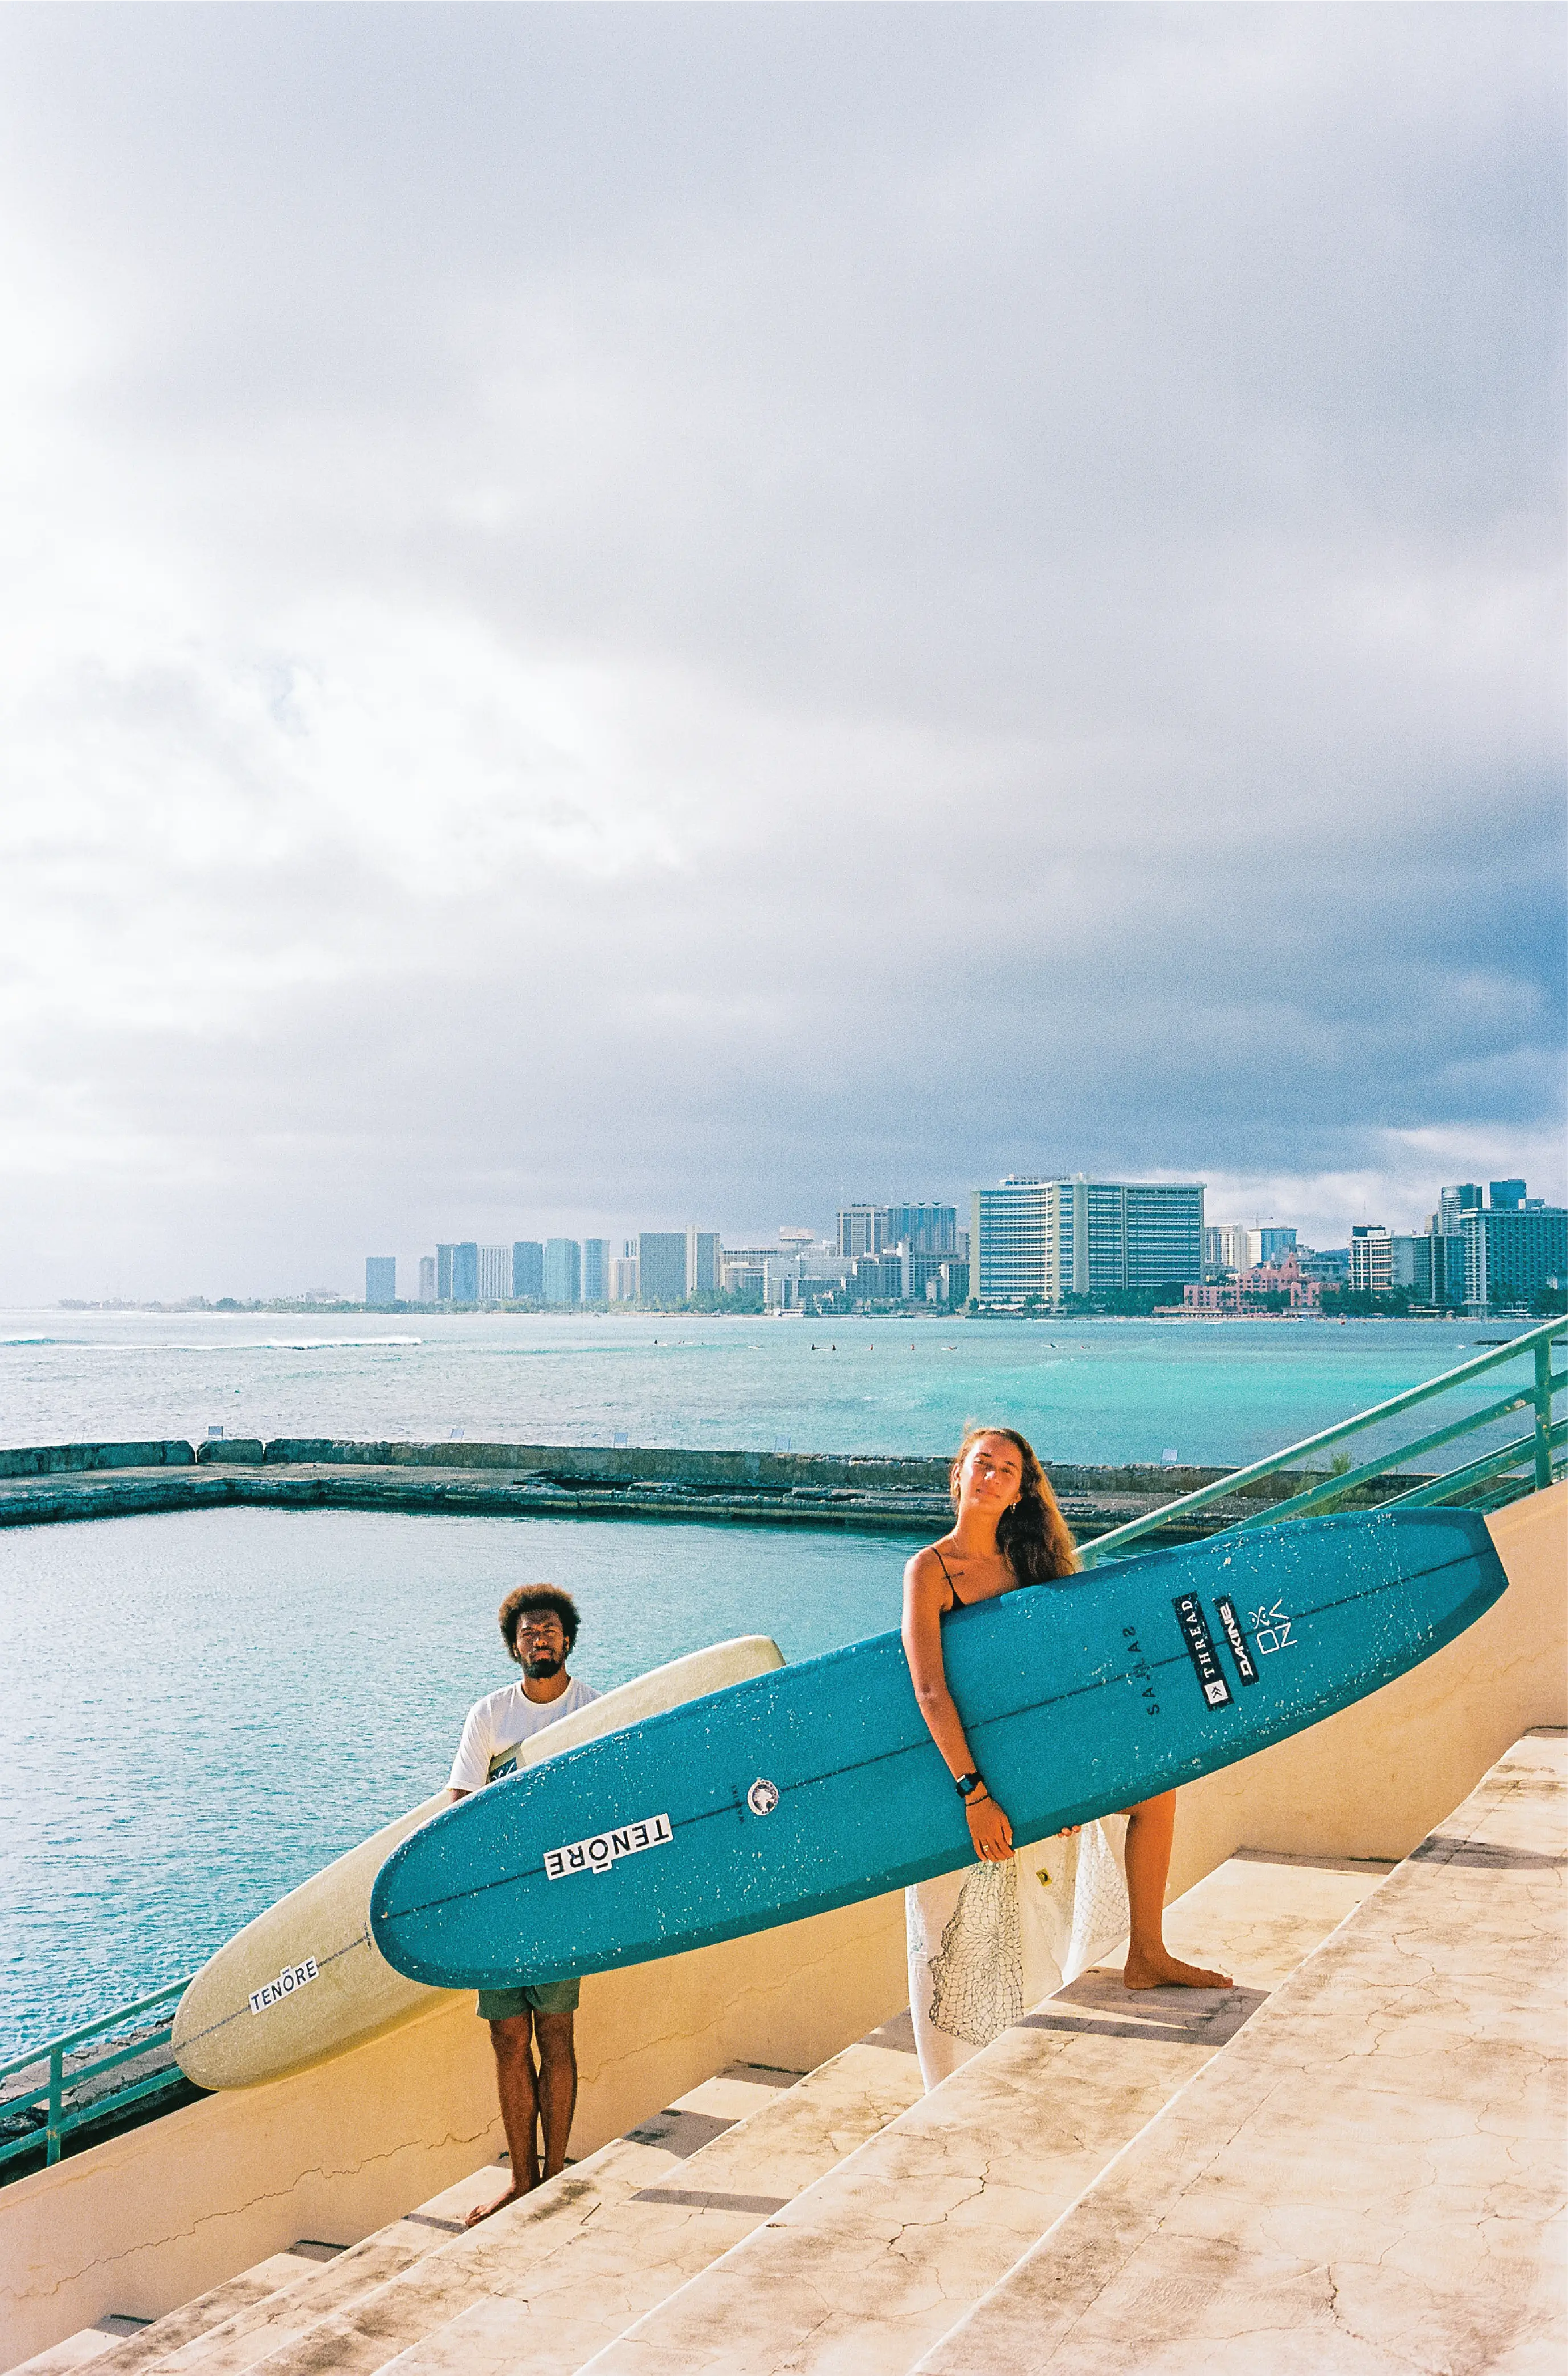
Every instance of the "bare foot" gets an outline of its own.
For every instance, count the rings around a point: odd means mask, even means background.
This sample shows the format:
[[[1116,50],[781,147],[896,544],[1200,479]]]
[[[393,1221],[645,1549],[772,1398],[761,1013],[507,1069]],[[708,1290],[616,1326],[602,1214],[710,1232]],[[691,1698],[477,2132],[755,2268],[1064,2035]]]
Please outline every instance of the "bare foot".
[[[1156,1954],[1129,1953],[1123,1971],[1123,1986],[1131,1991],[1166,1986],[1177,1986],[1203,1990],[1228,1990],[1235,1984],[1229,1974],[1183,1963],[1162,1949]]]
[[[464,2223],[466,2228],[472,2228],[532,2190],[529,2182],[519,2184],[515,2182],[491,2203],[475,2206],[466,2216]]]

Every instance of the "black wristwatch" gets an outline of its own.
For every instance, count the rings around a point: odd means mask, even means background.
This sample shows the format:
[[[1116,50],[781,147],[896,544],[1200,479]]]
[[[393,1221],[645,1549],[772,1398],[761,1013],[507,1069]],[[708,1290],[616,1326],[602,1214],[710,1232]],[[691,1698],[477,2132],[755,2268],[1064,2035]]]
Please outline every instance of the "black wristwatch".
[[[978,1771],[972,1771],[956,1778],[956,1788],[960,1797],[967,1801],[975,1792],[985,1788],[983,1778]]]

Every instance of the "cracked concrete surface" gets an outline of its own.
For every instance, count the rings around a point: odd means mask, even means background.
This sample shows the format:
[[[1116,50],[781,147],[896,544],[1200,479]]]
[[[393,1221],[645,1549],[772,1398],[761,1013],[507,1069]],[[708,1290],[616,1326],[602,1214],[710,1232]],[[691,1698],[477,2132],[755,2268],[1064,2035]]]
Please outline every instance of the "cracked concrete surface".
[[[530,2376],[568,2376],[614,2335],[761,2224],[766,2211],[731,2208],[735,2196],[792,2196],[904,2109],[920,2094],[919,2070],[912,2054],[864,2042],[847,2049],[785,2093],[775,2092],[743,2121],[678,2165],[681,2192],[718,2198],[706,2204],[669,2200],[669,2160],[659,2181],[627,2170],[624,2191],[605,2200],[600,2218],[547,2256],[519,2235],[481,2298],[390,2361],[400,2376],[506,2376],[525,2368]],[[682,2099],[683,2109],[707,2110],[711,2090],[734,2085],[722,2078]]]
[[[1568,1802],[1568,1736],[1527,1734],[1405,1864],[960,2324],[918,2362],[922,2376],[1538,2376],[1568,2362],[1562,2278],[1565,2263],[1564,1809]]]
[[[920,2091],[913,2055],[883,2046],[855,2046],[807,2076],[734,2066],[700,2085],[638,2133],[613,2142],[476,2230],[452,2234],[442,2222],[497,2191],[498,2170],[478,2172],[405,2219],[285,2288],[254,2297],[215,2321],[222,2289],[120,2348],[102,2376],[314,2376],[314,2371],[447,2370],[482,2376],[520,2364],[565,2375],[614,2333],[754,2228],[766,2210],[735,2207],[766,2189],[768,2205],[803,2186],[908,2105]],[[698,2202],[660,2200],[656,2190],[675,2179]]]
[[[600,2376],[898,2376],[1025,2252],[1118,2150],[1234,2035],[1237,2025],[1384,1878],[1381,1865],[1323,1868],[1275,1859],[1230,1861],[1168,1911],[1167,1934],[1176,1953],[1226,1960],[1242,1985],[1229,1992],[1125,1991],[1118,1971],[1091,1971],[973,2057],[939,2087],[588,2364]],[[533,2363],[517,2360],[505,2376],[521,2376]]]
[[[504,2183],[504,2168],[492,2165],[472,2172],[415,2210],[354,2245],[303,2254],[294,2248],[269,2256],[244,2272],[208,2289],[148,2325],[141,2333],[117,2340],[100,2334],[92,2356],[100,2376],[145,2376],[201,2339],[234,2366],[243,2365],[287,2330],[303,2331],[311,2320],[404,2270],[461,2228],[464,2213]],[[80,2346],[96,2334],[90,2328],[21,2363],[12,2376],[61,2376],[83,2356]]]

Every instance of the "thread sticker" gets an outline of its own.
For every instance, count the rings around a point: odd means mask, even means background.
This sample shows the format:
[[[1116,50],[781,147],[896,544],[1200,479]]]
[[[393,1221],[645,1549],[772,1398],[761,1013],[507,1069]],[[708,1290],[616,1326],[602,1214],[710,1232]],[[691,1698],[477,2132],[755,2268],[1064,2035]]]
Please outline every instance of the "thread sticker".
[[[543,1867],[552,1881],[588,1871],[605,1873],[623,1858],[671,1843],[673,1834],[668,1813],[659,1813],[544,1852]]]
[[[770,1814],[779,1803],[780,1794],[777,1786],[768,1778],[758,1776],[746,1792],[746,1803],[754,1814],[760,1816]]]
[[[1233,1603],[1227,1595],[1216,1598],[1215,1609],[1242,1685],[1251,1685],[1258,1681],[1258,1669],[1250,1651]]]
[[[1194,1593],[1174,1597],[1172,1605],[1208,1707],[1217,1708],[1233,1704],[1231,1691],[1225,1680],[1198,1598]]]
[[[259,2014],[285,1999],[320,1976],[316,1959],[308,1956],[298,1966],[284,1968],[275,1980],[250,1994],[247,2001],[252,2014]]]

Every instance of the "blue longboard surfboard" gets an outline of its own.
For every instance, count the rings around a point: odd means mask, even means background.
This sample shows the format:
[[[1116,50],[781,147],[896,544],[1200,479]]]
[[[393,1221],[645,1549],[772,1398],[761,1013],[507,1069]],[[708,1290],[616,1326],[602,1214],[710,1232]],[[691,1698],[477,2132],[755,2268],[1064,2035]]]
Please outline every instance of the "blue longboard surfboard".
[[[496,1785],[434,1820],[388,1857],[371,1894],[373,1935],[388,1963],[412,1978],[440,1986],[507,1987],[637,1964],[812,1915],[956,1869],[972,1855],[962,1808],[917,1706],[898,1635],[892,1632],[736,1685]],[[1421,1510],[1286,1523],[1122,1562],[956,1612],[943,1625],[945,1669],[974,1753],[1022,1846],[1218,1769],[1321,1720],[1420,1663],[1476,1622],[1507,1585],[1481,1518],[1468,1513]]]

